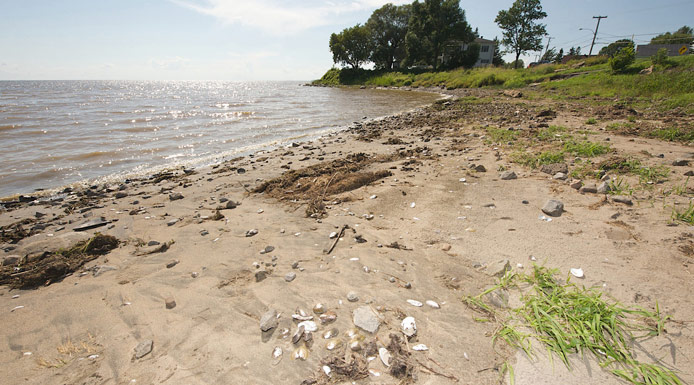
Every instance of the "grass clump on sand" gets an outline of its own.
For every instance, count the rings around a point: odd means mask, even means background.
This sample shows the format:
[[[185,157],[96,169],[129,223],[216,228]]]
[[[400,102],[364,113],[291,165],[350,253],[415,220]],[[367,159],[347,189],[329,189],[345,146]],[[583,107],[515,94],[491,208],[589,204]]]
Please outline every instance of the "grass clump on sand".
[[[660,335],[668,318],[662,316],[656,303],[655,311],[627,307],[615,301],[606,299],[604,293],[597,288],[580,287],[570,282],[570,277],[564,284],[555,279],[556,272],[536,265],[529,275],[508,272],[497,285],[474,297],[467,297],[462,300],[472,309],[481,312],[501,324],[493,338],[493,342],[504,341],[513,347],[521,349],[531,358],[535,357],[533,341],[538,342],[548,350],[550,361],[555,355],[571,370],[571,355],[591,353],[601,366],[622,379],[634,384],[683,384],[674,371],[659,364],[642,363],[636,359],[632,351],[632,344],[636,339]],[[521,306],[507,310],[496,310],[484,302],[484,298],[493,291],[514,287],[521,290]]]
[[[680,212],[675,209],[673,209],[672,217],[673,221],[677,221],[686,223],[690,225],[694,225],[694,203],[690,203],[688,207],[684,211]]]

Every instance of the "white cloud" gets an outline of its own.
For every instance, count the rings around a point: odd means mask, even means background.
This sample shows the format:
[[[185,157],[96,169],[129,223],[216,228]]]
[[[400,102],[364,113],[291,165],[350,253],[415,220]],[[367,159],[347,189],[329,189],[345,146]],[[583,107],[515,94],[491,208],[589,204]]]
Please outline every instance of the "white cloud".
[[[170,0],[175,3],[203,14],[213,16],[228,24],[239,24],[256,28],[275,35],[292,34],[316,27],[333,24],[342,15],[348,14],[365,10],[375,9],[389,2],[396,4],[410,3],[411,1],[356,0],[348,1],[343,0],[327,1],[314,0],[298,2],[288,2],[273,0]]]

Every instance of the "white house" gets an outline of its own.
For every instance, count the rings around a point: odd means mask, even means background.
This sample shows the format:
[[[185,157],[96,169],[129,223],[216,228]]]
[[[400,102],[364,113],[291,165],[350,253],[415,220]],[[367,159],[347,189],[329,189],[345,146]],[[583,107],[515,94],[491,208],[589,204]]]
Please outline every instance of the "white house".
[[[492,65],[492,61],[494,56],[495,49],[496,49],[494,41],[481,38],[476,38],[474,42],[480,44],[480,51],[479,58],[473,67],[481,67],[488,66]]]

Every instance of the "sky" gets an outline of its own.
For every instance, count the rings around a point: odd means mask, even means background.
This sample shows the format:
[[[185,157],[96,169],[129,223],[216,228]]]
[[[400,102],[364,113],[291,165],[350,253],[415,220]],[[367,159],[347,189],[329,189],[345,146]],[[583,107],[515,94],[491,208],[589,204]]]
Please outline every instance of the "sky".
[[[228,80],[232,81],[283,80],[307,81],[319,78],[334,65],[328,43],[330,34],[366,21],[373,11],[386,3],[403,4],[411,1],[348,0],[240,0],[0,0],[0,80],[102,79],[129,80]],[[582,46],[582,52],[588,52],[596,25],[595,15],[609,16],[601,20],[594,51],[617,39],[634,37],[637,44],[644,44],[657,34],[675,30],[684,25],[694,26],[694,1],[670,0],[542,0],[542,6],[549,16],[541,22],[546,23],[551,47],[568,49],[572,46]],[[461,8],[465,10],[467,21],[484,37],[490,39],[503,34],[493,21],[499,10],[509,8],[514,0],[496,0],[472,1],[460,0]],[[522,57],[526,63],[535,59],[535,52]]]

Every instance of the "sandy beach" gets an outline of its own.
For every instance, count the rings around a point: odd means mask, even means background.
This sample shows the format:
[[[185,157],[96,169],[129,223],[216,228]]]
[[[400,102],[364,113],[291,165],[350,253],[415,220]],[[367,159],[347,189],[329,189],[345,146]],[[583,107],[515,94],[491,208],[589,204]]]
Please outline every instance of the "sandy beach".
[[[692,147],[605,128],[635,118],[643,127],[667,127],[669,116],[615,106],[600,106],[542,99],[491,90],[458,90],[431,106],[380,120],[355,124],[347,131],[195,170],[178,170],[116,184],[68,190],[54,196],[5,200],[0,209],[2,277],[0,292],[0,372],[5,384],[309,384],[313,383],[376,384],[495,384],[511,382],[505,365],[512,365],[515,384],[623,384],[589,356],[571,355],[572,371],[535,343],[535,359],[492,338],[500,323],[479,321],[480,314],[462,301],[492,286],[508,270],[528,275],[535,264],[558,270],[557,277],[566,281],[572,269],[581,269],[585,276],[571,280],[581,286],[598,288],[616,302],[668,315],[664,334],[635,341],[632,352],[642,362],[657,363],[673,370],[685,384],[694,382],[694,310],[689,295],[694,289],[691,273],[694,242],[692,226],[672,220],[672,212],[687,209],[692,189],[686,185],[694,156]],[[631,194],[609,194],[578,190],[571,172],[586,166],[573,155],[550,167],[529,168],[513,161],[513,154],[524,149],[540,152],[566,133],[610,146],[611,151],[591,159],[593,166],[616,159],[638,159],[643,166],[667,166],[668,177],[652,181],[608,169],[606,178],[633,187]],[[114,237],[118,244],[88,255],[78,267],[46,263],[56,254],[98,234]],[[567,128],[544,141],[529,139],[552,125]],[[563,211],[552,217],[541,210],[550,199],[563,202]],[[406,316],[416,319],[416,334],[407,339],[401,329]],[[514,138],[491,136],[488,126],[513,132]],[[521,292],[510,288],[507,300],[511,307],[520,300]],[[389,368],[379,356],[379,347],[392,356]],[[582,186],[600,185],[603,180],[585,177]],[[378,329],[355,328],[362,320]],[[673,117],[690,123],[691,116]],[[336,337],[323,338],[334,328]],[[428,350],[413,349],[422,343]]]

